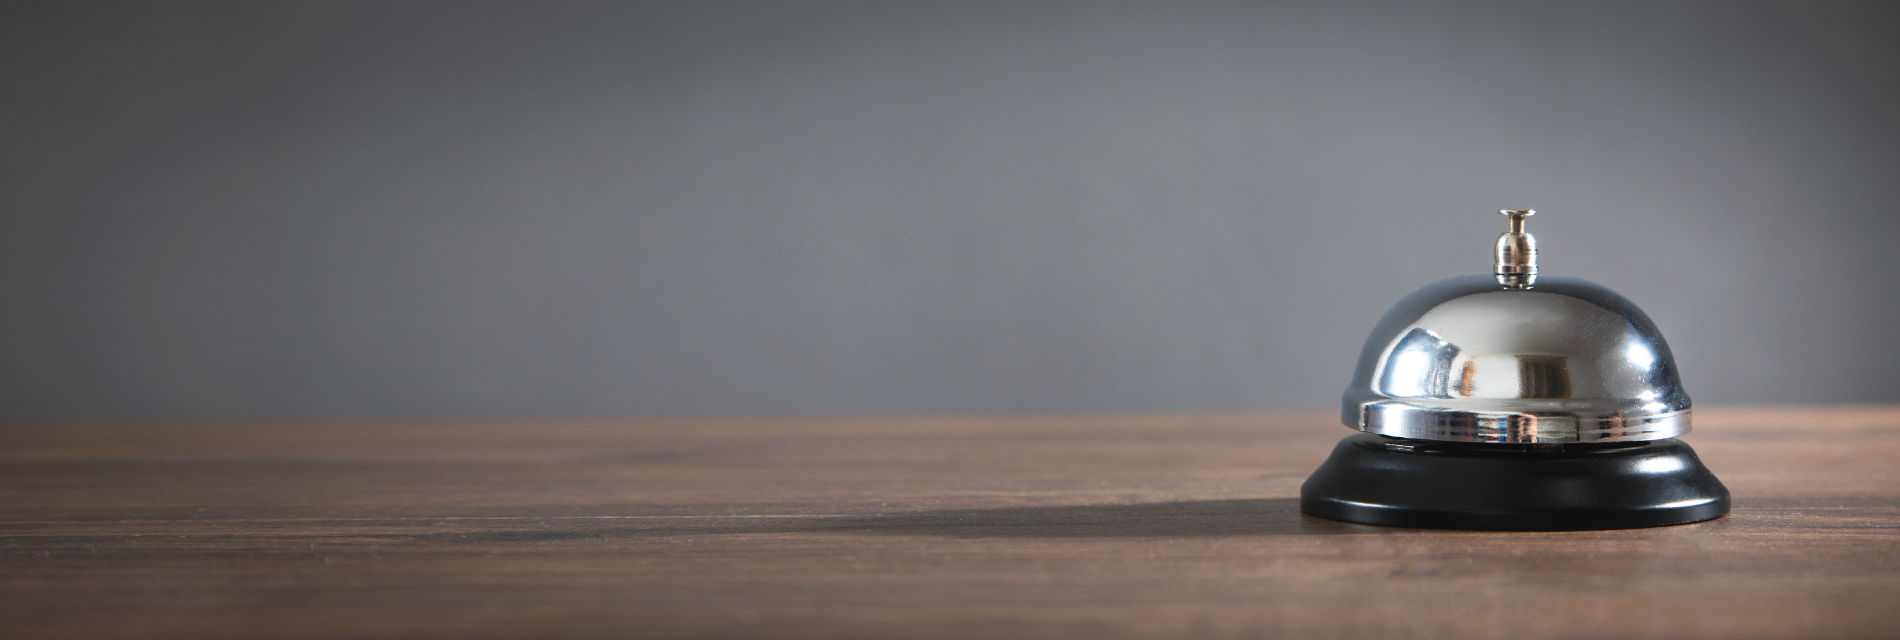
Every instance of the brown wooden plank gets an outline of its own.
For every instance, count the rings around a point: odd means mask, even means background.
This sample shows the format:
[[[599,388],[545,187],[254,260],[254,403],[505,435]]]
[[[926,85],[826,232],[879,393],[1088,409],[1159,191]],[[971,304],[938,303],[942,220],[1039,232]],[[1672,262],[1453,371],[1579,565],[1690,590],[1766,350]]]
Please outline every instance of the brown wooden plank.
[[[1297,514],[1297,486],[1347,431],[1323,414],[248,424],[67,424],[0,427],[0,633],[12,637],[1239,637],[1682,638],[1893,637],[1900,634],[1900,431],[1900,407],[1701,409],[1690,441],[1736,494],[1736,513],[1716,522],[1647,530],[1553,533],[1419,531],[1346,525]]]

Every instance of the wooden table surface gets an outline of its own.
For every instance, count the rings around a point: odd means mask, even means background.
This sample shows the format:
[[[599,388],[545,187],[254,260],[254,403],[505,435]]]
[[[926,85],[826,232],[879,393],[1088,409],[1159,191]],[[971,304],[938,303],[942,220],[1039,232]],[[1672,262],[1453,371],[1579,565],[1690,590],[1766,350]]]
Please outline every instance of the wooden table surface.
[[[1519,534],[1389,529],[1320,520],[1297,513],[1297,487],[1347,430],[1324,414],[246,424],[0,425],[0,634],[10,637],[785,637],[1117,637],[1674,638],[1900,637],[1900,406],[1698,410],[1690,442],[1735,495],[1735,513],[1716,522],[1643,530]]]

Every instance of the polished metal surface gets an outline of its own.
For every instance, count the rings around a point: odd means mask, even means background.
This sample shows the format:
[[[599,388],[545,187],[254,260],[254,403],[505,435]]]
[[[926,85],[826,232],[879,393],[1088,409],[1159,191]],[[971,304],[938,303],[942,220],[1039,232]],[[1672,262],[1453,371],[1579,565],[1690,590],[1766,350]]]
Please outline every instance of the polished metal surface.
[[[1682,388],[1671,353],[1650,319],[1630,301],[1601,285],[1574,278],[1534,276],[1534,257],[1528,261],[1532,271],[1455,277],[1430,284],[1399,301],[1376,326],[1364,347],[1353,380],[1344,395],[1342,419],[1347,426],[1381,435],[1442,441],[1540,443],[1647,441],[1679,436],[1690,431],[1690,399]],[[1499,241],[1499,258],[1510,235],[1522,235],[1521,216],[1513,216],[1513,231]]]
[[[1495,244],[1494,276],[1499,283],[1511,288],[1527,288],[1535,283],[1538,271],[1536,262],[1537,254],[1535,238],[1525,230],[1525,218],[1535,214],[1535,210],[1500,210],[1500,214],[1508,216],[1510,220],[1508,231],[1500,235]]]

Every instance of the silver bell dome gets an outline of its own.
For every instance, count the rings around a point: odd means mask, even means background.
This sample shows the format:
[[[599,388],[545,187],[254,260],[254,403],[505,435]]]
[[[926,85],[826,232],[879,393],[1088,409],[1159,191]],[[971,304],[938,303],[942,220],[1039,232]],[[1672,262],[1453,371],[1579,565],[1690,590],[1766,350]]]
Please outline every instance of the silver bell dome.
[[[1445,441],[1516,443],[1584,443],[1655,440],[1681,436],[1690,430],[1690,399],[1682,388],[1671,352],[1650,319],[1629,300],[1603,286],[1580,279],[1537,276],[1535,240],[1524,230],[1524,218],[1535,212],[1510,210],[1511,229],[1498,239],[1494,274],[1453,277],[1426,286],[1399,301],[1379,322],[1367,340],[1343,400],[1342,420],[1349,427],[1386,436]]]

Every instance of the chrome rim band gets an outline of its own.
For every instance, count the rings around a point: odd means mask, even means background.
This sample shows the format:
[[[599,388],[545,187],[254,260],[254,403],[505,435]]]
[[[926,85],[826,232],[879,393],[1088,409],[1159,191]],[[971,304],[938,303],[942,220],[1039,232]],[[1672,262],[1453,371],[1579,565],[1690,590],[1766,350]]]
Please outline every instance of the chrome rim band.
[[[1536,413],[1451,411],[1402,402],[1387,401],[1361,404],[1360,425],[1349,425],[1365,432],[1394,437],[1457,442],[1498,443],[1579,443],[1648,441],[1678,437],[1691,431],[1690,409],[1658,414],[1632,416],[1619,414],[1603,416],[1568,413]]]

